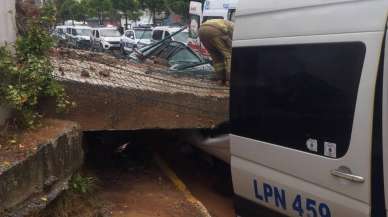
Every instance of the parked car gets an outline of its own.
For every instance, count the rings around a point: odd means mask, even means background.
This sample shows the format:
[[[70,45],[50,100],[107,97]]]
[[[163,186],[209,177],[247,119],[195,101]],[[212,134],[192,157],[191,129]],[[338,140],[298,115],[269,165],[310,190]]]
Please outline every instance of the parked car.
[[[115,28],[109,27],[105,27],[103,28],[96,28],[92,30],[91,41],[91,49],[93,50],[104,51],[116,49],[120,49],[120,47],[121,33]]]
[[[182,29],[182,27],[176,27],[162,26],[158,26],[160,27],[155,27],[152,32],[152,41],[155,42],[160,41],[170,36],[176,32]],[[187,45],[189,36],[189,31],[186,29],[174,36],[172,38],[173,41],[178,41],[183,43],[186,45]]]
[[[73,27],[68,27],[70,33],[68,34],[67,45],[74,48],[89,48],[90,46],[90,40],[92,31],[90,27],[86,26],[71,26]]]
[[[153,42],[151,41],[152,33],[152,29],[150,28],[136,28],[129,30],[125,31],[124,35],[121,38],[121,42],[120,44],[122,53],[125,54],[128,52],[132,52],[134,47],[135,48],[141,48],[145,46],[149,45]]]

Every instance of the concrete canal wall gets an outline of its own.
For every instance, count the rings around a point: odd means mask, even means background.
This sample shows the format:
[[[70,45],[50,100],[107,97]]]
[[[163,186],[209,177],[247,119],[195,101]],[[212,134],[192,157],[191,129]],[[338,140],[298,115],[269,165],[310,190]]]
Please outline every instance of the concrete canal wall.
[[[61,192],[67,188],[68,181],[73,174],[81,167],[84,157],[81,135],[78,125],[72,122],[53,120],[46,120],[42,129],[27,132],[21,136],[21,139],[7,147],[3,144],[0,150],[0,216],[5,217],[21,217],[29,214],[34,211],[44,208],[47,204],[58,196]]]

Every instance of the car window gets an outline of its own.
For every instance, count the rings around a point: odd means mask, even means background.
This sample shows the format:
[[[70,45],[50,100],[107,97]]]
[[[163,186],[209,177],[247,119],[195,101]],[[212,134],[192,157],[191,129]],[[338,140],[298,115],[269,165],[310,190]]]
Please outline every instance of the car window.
[[[191,63],[200,63],[201,61],[197,56],[188,50],[189,49],[183,48],[185,49],[182,49],[173,55],[169,58],[170,65],[173,65],[180,62]]]
[[[101,37],[120,37],[121,35],[121,34],[118,30],[114,29],[101,29],[100,32]]]
[[[97,29],[95,33],[96,33],[96,38],[99,38],[100,36],[99,31]]]
[[[75,29],[76,35],[85,36],[90,36],[91,34],[91,30],[89,29]]]
[[[336,147],[336,158],[343,157],[347,152],[350,142],[358,90],[366,49],[364,44],[360,42],[345,43],[313,44],[297,45],[233,48],[231,90],[231,118],[233,134],[315,154],[324,155],[325,147]]]
[[[152,38],[153,40],[157,40],[158,41],[163,39],[163,31],[161,30],[155,30],[153,33]]]
[[[165,34],[164,38],[166,38],[170,36],[170,33],[166,31],[165,30]]]
[[[150,30],[135,30],[136,38],[139,39],[151,39],[152,33],[152,31]]]
[[[188,32],[181,32],[175,35],[174,36],[174,40],[177,41],[184,43],[187,43],[188,42],[189,34]]]
[[[134,37],[134,35],[133,31],[129,31],[126,33],[126,37],[129,38]]]

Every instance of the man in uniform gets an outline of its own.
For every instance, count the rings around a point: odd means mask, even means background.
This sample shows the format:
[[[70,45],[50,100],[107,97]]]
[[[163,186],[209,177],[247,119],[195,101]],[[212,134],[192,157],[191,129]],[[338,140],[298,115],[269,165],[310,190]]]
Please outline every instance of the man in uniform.
[[[212,19],[202,24],[199,30],[199,36],[201,41],[210,54],[214,64],[213,65],[215,69],[216,73],[216,79],[221,81],[225,85],[229,85],[231,66],[232,40],[234,27],[232,22],[226,20],[220,19]]]

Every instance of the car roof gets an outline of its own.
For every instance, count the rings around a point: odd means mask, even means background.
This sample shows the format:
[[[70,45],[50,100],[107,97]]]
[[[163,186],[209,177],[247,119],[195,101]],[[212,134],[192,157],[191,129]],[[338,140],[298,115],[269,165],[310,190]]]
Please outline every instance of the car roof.
[[[130,30],[135,30],[148,31],[152,31],[152,28],[137,27],[135,27]]]
[[[102,27],[98,28],[93,28],[93,30],[106,30],[104,29],[109,30],[117,30],[118,32],[117,28],[113,27]]]
[[[93,29],[91,27],[87,26],[71,26],[71,28],[78,29]]]
[[[182,29],[184,27],[179,27],[163,26],[160,26],[156,27],[152,30],[156,31],[154,30],[160,30],[167,31],[171,33],[177,32],[178,31]],[[187,27],[183,32],[188,32],[188,31]]]

